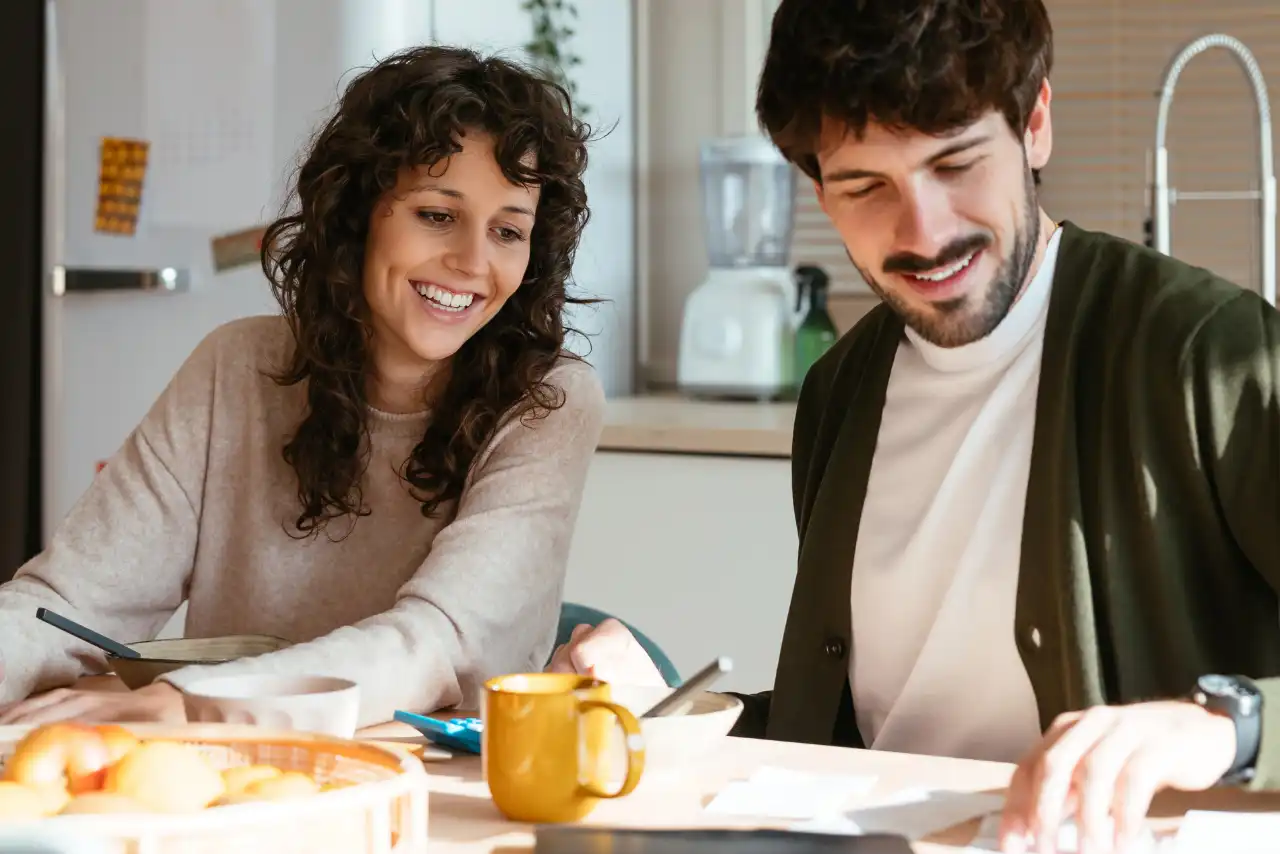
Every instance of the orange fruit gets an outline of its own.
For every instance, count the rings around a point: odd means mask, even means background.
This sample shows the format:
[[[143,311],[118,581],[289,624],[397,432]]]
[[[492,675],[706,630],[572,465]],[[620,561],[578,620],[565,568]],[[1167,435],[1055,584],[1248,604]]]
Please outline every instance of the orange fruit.
[[[275,766],[259,764],[233,767],[223,770],[222,775],[228,796],[243,794],[250,784],[263,780],[281,776],[283,772]]]
[[[313,778],[301,772],[289,771],[273,777],[258,780],[249,784],[243,794],[263,800],[278,800],[306,796],[318,793],[320,788]]]
[[[100,788],[103,778],[102,771],[110,762],[110,753],[103,737],[93,728],[82,724],[66,722],[46,725],[32,730],[17,744],[5,770],[5,779],[44,791],[59,790],[75,794]]]
[[[132,798],[122,795],[106,792],[88,792],[75,797],[60,811],[59,815],[88,814],[112,814],[143,813],[148,811],[144,806]]]
[[[189,812],[204,809],[224,795],[226,788],[222,775],[196,748],[181,743],[159,740],[141,743],[108,769],[103,791],[130,797],[151,810],[159,812]]]
[[[13,781],[0,781],[0,822],[13,821],[36,820],[50,814],[46,799],[34,790]]]
[[[108,751],[109,759],[109,764],[119,761],[122,757],[139,744],[139,739],[130,731],[118,725],[112,724],[96,725],[96,730],[103,739]]]

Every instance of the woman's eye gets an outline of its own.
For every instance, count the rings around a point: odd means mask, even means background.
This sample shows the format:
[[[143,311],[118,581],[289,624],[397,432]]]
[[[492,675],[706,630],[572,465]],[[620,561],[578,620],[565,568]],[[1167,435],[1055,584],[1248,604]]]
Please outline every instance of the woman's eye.
[[[496,229],[499,239],[505,242],[517,242],[524,239],[523,233],[515,229],[503,227]]]
[[[418,211],[418,218],[433,225],[441,225],[449,223],[453,219],[451,215],[447,213],[439,211]]]

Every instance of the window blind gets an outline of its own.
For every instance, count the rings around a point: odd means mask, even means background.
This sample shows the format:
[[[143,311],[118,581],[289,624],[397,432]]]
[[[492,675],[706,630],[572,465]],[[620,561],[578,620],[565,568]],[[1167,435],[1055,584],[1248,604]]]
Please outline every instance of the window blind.
[[[1254,55],[1267,82],[1273,113],[1280,102],[1280,1],[1273,0],[1046,0],[1054,27],[1055,61],[1051,78],[1054,143],[1051,161],[1042,174],[1041,201],[1051,216],[1144,243],[1159,90],[1171,58],[1195,37],[1218,32],[1240,39]],[[1259,190],[1259,129],[1256,104],[1250,84],[1232,54],[1216,47],[1194,58],[1180,76],[1172,106],[1166,141],[1170,160],[1170,185],[1181,192]],[[1191,264],[1204,266],[1244,287],[1260,289],[1260,216],[1258,203],[1250,200],[1196,201],[1179,202],[1172,208],[1171,254]],[[868,292],[848,260],[838,236],[816,203],[810,182],[798,181],[793,257],[796,263],[819,263],[831,272],[834,292]]]

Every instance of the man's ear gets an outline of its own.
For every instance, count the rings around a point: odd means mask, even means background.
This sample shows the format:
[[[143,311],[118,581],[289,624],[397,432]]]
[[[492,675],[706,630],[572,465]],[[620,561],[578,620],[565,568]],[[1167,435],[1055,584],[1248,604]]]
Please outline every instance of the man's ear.
[[[1041,88],[1029,117],[1024,137],[1024,145],[1029,166],[1033,169],[1043,169],[1051,156],[1053,137],[1050,105],[1053,91],[1047,78],[1042,84]]]

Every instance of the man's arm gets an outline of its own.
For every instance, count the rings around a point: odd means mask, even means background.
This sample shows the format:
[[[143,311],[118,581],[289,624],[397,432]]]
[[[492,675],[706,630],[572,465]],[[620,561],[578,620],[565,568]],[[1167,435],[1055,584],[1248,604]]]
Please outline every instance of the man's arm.
[[[816,490],[816,485],[810,483],[810,470],[820,421],[826,409],[833,377],[845,348],[839,348],[829,352],[812,367],[803,382],[796,409],[791,446],[791,465],[794,513],[801,549],[803,544],[810,497]],[[730,734],[739,737],[766,738],[772,695],[772,690],[751,694],[732,693],[744,703],[743,712]]]
[[[1249,563],[1280,594],[1280,312],[1252,292],[1246,292],[1217,308],[1205,321],[1184,356],[1183,375],[1187,400],[1193,401],[1197,431],[1202,438],[1206,465],[1230,532]],[[1255,680],[1264,697],[1261,737],[1252,788],[1280,789],[1280,677]]]
[[[1130,841],[1135,840],[1156,792],[1166,788],[1198,792],[1220,783],[1232,768],[1239,750],[1249,751],[1229,717],[1177,698],[1119,706],[1100,706],[1061,715],[1034,749],[1021,760],[1010,782],[999,837],[1014,848],[1027,836],[1050,840],[1073,811],[1081,834],[1113,832]],[[1211,304],[1207,299],[1197,327],[1177,356],[1176,382],[1166,399],[1188,415],[1197,451],[1196,472],[1211,485],[1219,513],[1247,564],[1280,594],[1280,387],[1280,314],[1254,293],[1242,292]],[[1280,677],[1253,679],[1263,696],[1262,716],[1249,789],[1280,789]],[[1068,809],[1068,793],[1073,791],[1075,806]]]

